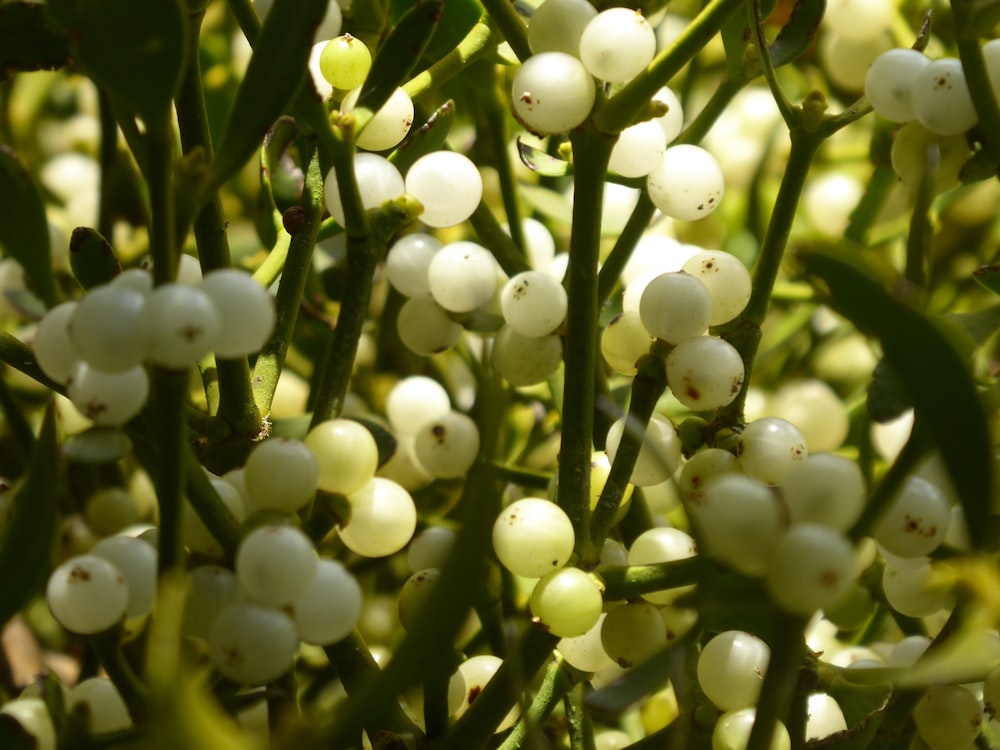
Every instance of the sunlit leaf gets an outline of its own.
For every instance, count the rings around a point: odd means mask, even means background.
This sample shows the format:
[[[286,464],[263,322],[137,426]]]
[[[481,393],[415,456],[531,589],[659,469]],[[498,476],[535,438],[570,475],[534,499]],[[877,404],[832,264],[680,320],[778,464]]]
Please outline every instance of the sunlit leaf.
[[[572,166],[564,160],[551,156],[546,152],[524,141],[522,137],[517,137],[518,153],[523,164],[533,171],[544,177],[561,177],[572,173]]]

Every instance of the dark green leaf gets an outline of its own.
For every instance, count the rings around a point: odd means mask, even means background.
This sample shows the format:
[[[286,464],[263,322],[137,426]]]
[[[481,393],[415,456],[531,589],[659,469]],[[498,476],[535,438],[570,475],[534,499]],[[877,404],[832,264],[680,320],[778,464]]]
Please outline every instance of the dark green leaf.
[[[422,156],[445,147],[445,142],[454,118],[455,110],[453,100],[448,100],[437,109],[422,126],[411,131],[388,159],[405,175],[411,165]]]
[[[29,603],[42,588],[49,571],[57,526],[56,504],[59,488],[60,466],[54,405],[50,402],[30,461],[26,478],[13,500],[13,506],[5,534],[0,540],[0,565],[5,570],[18,571],[17,576],[8,576],[5,585],[0,588],[0,627]]]
[[[818,741],[811,742],[806,745],[810,750],[830,749],[845,750],[863,750],[869,746],[881,722],[885,707],[892,690],[891,684],[862,685],[850,682],[838,676],[832,680],[827,692],[835,699],[843,712],[848,729]]]
[[[254,50],[245,76],[239,87],[212,164],[207,190],[214,190],[243,167],[258,149],[271,126],[295,99],[307,76],[308,64],[313,35],[324,15],[327,5],[326,0],[276,0],[263,25],[254,45]]]
[[[52,272],[50,244],[48,226],[43,203],[37,187],[25,167],[15,153],[5,145],[0,144],[0,194],[3,198],[0,202],[0,245],[4,246],[7,254],[18,261],[24,269],[27,285],[49,307],[54,306],[59,300]]]
[[[1000,295],[1000,264],[992,264],[979,267],[973,273],[974,280],[982,286],[995,294]]]
[[[74,275],[82,287],[88,290],[96,286],[107,283],[121,271],[120,264],[114,251],[110,244],[97,230],[87,227],[78,227],[72,233],[70,243],[70,265]]]
[[[0,81],[5,80],[12,73],[22,71],[51,70],[64,66],[68,59],[68,39],[52,26],[44,11],[44,6],[36,3],[22,2],[7,2],[0,5]]]
[[[448,0],[444,4],[440,20],[423,57],[426,62],[433,62],[441,58],[456,47],[482,17],[482,6],[475,0]],[[412,5],[412,0],[391,0],[392,21],[398,21]],[[428,67],[423,63],[420,67]]]
[[[961,167],[959,171],[959,179],[964,184],[968,184],[996,178],[998,174],[997,163],[993,160],[984,148],[974,153]]]
[[[825,0],[798,0],[791,12],[789,19],[769,47],[772,60],[776,68],[794,61],[807,51],[814,41],[821,20],[825,10]]]
[[[181,0],[90,0],[83,2],[68,0],[53,0],[47,4],[53,16],[66,30],[71,42],[70,49],[73,59],[99,84],[128,111],[141,117],[148,128],[166,128],[172,100],[179,87],[186,62],[189,43],[186,9]]]
[[[355,110],[366,109],[373,113],[378,111],[395,91],[400,86],[407,80],[415,68],[437,27],[444,5],[444,0],[418,0],[399,20],[390,32],[374,57],[371,69],[361,91]]]
[[[548,177],[561,177],[570,174],[572,170],[571,165],[567,162],[552,156],[543,150],[533,146],[526,142],[519,136],[517,140],[518,152],[523,164],[540,175]]]
[[[383,425],[376,421],[362,417],[352,417],[350,418],[364,426],[372,435],[375,440],[378,450],[378,463],[379,467],[385,464],[395,453],[397,449],[398,443],[394,434]]]
[[[973,542],[978,547],[984,545],[993,489],[992,452],[988,422],[964,357],[955,347],[940,325],[890,295],[861,255],[842,248],[818,250],[805,255],[802,262],[807,273],[823,281],[830,292],[829,305],[861,329],[880,339],[884,355],[913,401],[917,417],[935,440],[963,507]]]
[[[886,361],[882,359],[876,364],[868,390],[867,401],[868,412],[873,420],[878,423],[890,422],[900,416],[914,405],[903,384]]]

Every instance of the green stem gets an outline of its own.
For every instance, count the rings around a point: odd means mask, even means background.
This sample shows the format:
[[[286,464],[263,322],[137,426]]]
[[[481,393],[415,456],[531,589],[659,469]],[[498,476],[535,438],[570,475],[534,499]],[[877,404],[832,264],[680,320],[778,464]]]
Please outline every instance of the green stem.
[[[494,461],[492,468],[496,478],[511,483],[524,487],[542,490],[546,490],[550,485],[552,477],[548,472],[535,471],[515,466],[505,465]]]
[[[238,359],[216,359],[218,397],[218,414],[238,435],[255,436],[261,431],[261,416],[254,400],[250,382],[250,371],[247,359],[243,357]],[[211,159],[213,149],[205,102],[198,54],[191,54],[176,104],[182,151],[186,154],[197,148],[203,149],[207,158]],[[204,272],[221,268],[230,268],[232,264],[221,201],[217,191],[213,191],[196,216],[193,225],[201,266]],[[195,14],[190,18],[192,48],[197,50],[203,14]]]
[[[488,63],[483,68],[487,73],[481,87],[484,93],[481,103],[481,113],[476,127],[480,134],[485,134],[488,145],[493,155],[493,164],[497,171],[503,205],[510,237],[523,255],[526,249],[526,242],[521,217],[517,183],[512,167],[508,150],[509,134],[507,125],[509,104],[499,86],[495,65]]]
[[[660,354],[649,354],[642,357],[637,363],[638,371],[634,378],[624,431],[608,476],[590,520],[590,544],[583,547],[581,551],[582,562],[585,566],[594,565],[598,562],[604,541],[613,526],[623,497],[629,486],[631,475],[643,444],[645,433],[657,402],[667,387],[665,363]]]
[[[323,648],[325,653],[337,672],[343,685],[349,696],[355,696],[377,676],[381,671],[360,634],[355,631],[342,640]],[[397,701],[383,701],[382,712],[376,722],[364,725],[371,735],[377,730],[389,731],[397,735],[421,736],[421,732],[407,717]]]
[[[541,628],[532,626],[525,633],[517,645],[466,712],[456,723],[451,732],[444,738],[431,746],[434,750],[457,750],[486,747],[487,741],[548,659],[559,639]]]
[[[572,226],[569,251],[570,259],[566,280],[568,297],[567,322],[564,357],[565,367],[559,472],[558,502],[573,523],[578,551],[589,546],[589,502],[595,395],[594,368],[599,356],[598,337],[598,265],[604,180],[614,140],[590,128],[579,128],[570,134],[576,161]]]
[[[569,736],[570,750],[596,750],[593,727],[589,715],[584,708],[583,701],[585,690],[585,686],[582,681],[578,681],[564,698],[564,711],[567,723],[567,732]]]
[[[252,380],[254,397],[257,407],[263,415],[268,413],[280,373],[285,361],[311,265],[313,248],[324,208],[323,180],[318,161],[318,156],[315,152],[309,162],[301,204],[303,219],[302,227],[292,238],[275,300],[276,322],[271,338],[261,351],[254,367]]]
[[[927,267],[930,254],[933,231],[930,213],[935,194],[934,187],[937,178],[941,155],[939,147],[935,143],[927,149],[924,162],[924,169],[917,192],[910,220],[906,244],[906,253],[904,277],[921,289],[928,287]]]
[[[505,232],[488,206],[484,202],[480,202],[469,220],[483,246],[490,250],[505,273],[512,276],[531,268],[521,251],[509,234]]]
[[[159,508],[159,571],[161,576],[183,566],[184,552],[182,533],[182,523],[185,477],[188,468],[184,459],[186,444],[185,406],[188,383],[188,372],[176,372],[158,368],[152,372],[152,397],[156,429],[155,440],[158,449],[157,466],[152,474]]]
[[[149,694],[147,688],[138,678],[125,658],[121,643],[122,629],[119,625],[106,631],[94,635],[87,639],[107,675],[118,690],[134,723],[139,725],[149,716]]]
[[[701,558],[697,556],[669,562],[647,565],[602,567],[595,570],[605,584],[604,597],[606,601],[629,599],[650,593],[698,583],[704,576],[706,568],[705,561]]]
[[[648,104],[655,93],[680,71],[702,50],[706,43],[720,31],[726,20],[742,6],[744,0],[712,0],[686,27],[680,36],[654,59],[647,68],[604,104],[593,117],[594,126],[598,131],[616,134],[632,123]]]
[[[222,548],[226,559],[233,559],[240,540],[240,522],[223,502],[214,488],[190,445],[184,445],[185,484],[188,502],[199,518]]]
[[[976,5],[968,0],[951,0],[950,4],[954,18],[956,29],[956,44],[969,90],[974,93],[972,100],[981,126],[979,130],[983,139],[983,145],[994,163],[1000,164],[1000,107],[987,70],[978,38],[972,34],[970,28]]]
[[[808,618],[778,612],[775,625],[772,654],[764,677],[754,723],[745,750],[766,750],[771,747],[772,738],[776,724],[787,717],[794,694],[800,668],[807,651],[804,639],[804,633]]]
[[[109,210],[109,204],[110,186],[109,177],[116,163],[118,151],[118,125],[108,96],[103,87],[98,87],[98,96],[100,131],[101,135],[99,153],[101,184],[99,196],[100,202],[98,213],[98,230],[103,237],[110,237],[113,230],[113,223]]]
[[[292,238],[285,230],[281,228],[278,232],[277,241],[263,262],[254,273],[254,279],[266,288],[270,288],[280,276],[287,260]]]
[[[732,100],[747,84],[747,80],[727,77],[723,80],[712,94],[708,101],[695,118],[675,140],[674,144],[698,144],[703,140],[712,126],[725,110]]]
[[[785,95],[777,79],[776,70],[770,54],[770,49],[764,31],[760,0],[748,0],[747,7],[749,18],[749,26],[752,31],[763,73],[782,118],[792,130],[799,124],[799,114],[793,107]]]
[[[152,272],[155,286],[172,282],[176,277],[178,262],[178,250],[176,233],[174,197],[172,187],[173,155],[174,140],[171,127],[165,123],[149,127],[146,137],[146,181],[149,189],[151,214],[149,243],[153,264]]]
[[[601,306],[607,301],[618,284],[620,277],[638,242],[649,227],[651,221],[656,212],[656,207],[652,202],[646,190],[642,190],[637,203],[623,229],[601,267],[598,274],[598,301]]]
[[[473,27],[457,46],[427,69],[418,74],[402,86],[403,90],[413,99],[439,86],[459,73],[472,63],[480,59],[492,50],[494,39],[492,28],[486,23],[480,22]]]
[[[312,426],[339,415],[348,389],[358,344],[368,310],[376,266],[385,253],[385,242],[373,234],[372,222],[363,205],[354,172],[354,154],[351,145],[351,132],[347,131],[345,145],[334,153],[332,165],[336,175],[344,214],[347,239],[347,280],[327,358],[321,367],[321,374],[313,409]],[[319,188],[322,197],[322,184]]]
[[[493,23],[510,45],[518,59],[523,62],[532,56],[527,40],[527,30],[525,22],[516,11],[514,3],[509,0],[482,0],[482,4]]]
[[[479,459],[468,474],[458,506],[458,519],[461,530],[448,560],[419,617],[382,673],[352,697],[353,709],[339,716],[326,738],[328,747],[347,747],[362,726],[381,715],[384,705],[405,688],[427,677],[431,670],[442,668],[453,649],[452,643],[482,585],[493,521],[500,511],[500,486],[491,478],[488,466],[496,452],[501,409],[499,384],[491,373],[479,383],[477,405],[481,442]],[[484,743],[473,743],[454,746],[462,748],[483,747]]]
[[[536,695],[530,706],[501,745],[498,750],[523,750],[530,741],[530,734],[539,727],[579,681],[580,674],[560,658],[556,658],[549,666]]]
[[[927,443],[917,431],[919,426],[915,424],[910,437],[894,461],[873,492],[860,517],[847,535],[855,542],[870,534],[874,526],[889,507],[906,478],[912,473],[927,452]]]
[[[823,141],[823,136],[796,129],[790,131],[791,147],[785,170],[753,274],[753,288],[747,307],[736,321],[727,325],[723,335],[739,352],[744,363],[745,375],[743,386],[737,398],[720,412],[719,424],[729,426],[743,423],[743,413],[752,370],[761,336],[761,327],[769,307],[770,300],[788,241],[797,206],[806,182],[812,161]]]

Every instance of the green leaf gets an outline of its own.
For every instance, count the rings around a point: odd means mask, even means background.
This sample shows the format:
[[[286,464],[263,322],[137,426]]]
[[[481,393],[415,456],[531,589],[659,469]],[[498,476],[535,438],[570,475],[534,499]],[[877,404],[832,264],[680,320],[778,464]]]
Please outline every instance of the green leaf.
[[[905,389],[903,384],[887,362],[883,359],[876,364],[868,391],[867,402],[868,411],[874,422],[881,423],[891,422],[912,407],[912,401]]]
[[[953,345],[941,326],[892,296],[860,254],[843,248],[810,252],[802,260],[806,273],[825,283],[830,292],[829,305],[858,328],[880,339],[885,358],[913,400],[917,419],[936,443],[950,475],[964,510],[972,540],[978,548],[985,544],[993,492],[992,449],[987,419],[964,357]]]
[[[90,0],[83,2],[68,0],[52,0],[47,4],[53,16],[67,30],[72,57],[86,72],[129,112],[133,112],[143,119],[147,128],[162,128],[167,126],[173,97],[179,88],[187,57],[189,42],[187,14],[181,0]]]
[[[0,628],[27,605],[42,588],[50,569],[57,525],[56,504],[60,478],[60,465],[54,404],[50,402],[30,461],[26,478],[13,500],[13,506],[5,534],[0,541],[0,569],[17,572],[16,576],[8,576],[5,585],[0,588]]]
[[[807,51],[815,39],[826,5],[825,0],[798,0],[792,10],[789,19],[769,46],[771,57],[776,68],[794,61]]]
[[[77,227],[72,233],[70,243],[70,266],[76,279],[85,290],[110,282],[121,270],[120,264],[114,251],[110,244],[97,230],[87,227]]]
[[[480,4],[475,0],[448,0],[443,5],[440,21],[425,51],[424,62],[433,62],[443,57],[458,45],[481,18],[483,10]],[[391,0],[391,18],[397,22],[412,5],[412,0]],[[428,67],[422,63],[421,67]]]
[[[837,702],[843,712],[848,729],[829,736],[821,740],[808,743],[807,747],[811,750],[829,749],[846,750],[863,750],[868,748],[880,724],[889,697],[892,691],[892,685],[887,683],[864,685],[856,684],[836,675],[831,682],[827,691]]]
[[[47,220],[41,196],[27,169],[14,152],[4,144],[0,144],[0,194],[3,198],[0,202],[0,242],[8,255],[16,260],[24,269],[27,285],[50,308],[59,301],[52,271],[50,243]]]
[[[572,173],[572,167],[567,161],[554,157],[543,150],[525,142],[520,135],[517,139],[518,154],[523,164],[533,171],[544,177],[563,177]]]
[[[0,5],[0,83],[13,73],[24,71],[50,70],[62,67],[68,62],[68,39],[53,27],[44,10],[44,6],[36,3],[22,2],[7,2]]]
[[[1000,264],[988,264],[980,267],[973,272],[973,279],[982,286],[995,294],[1000,295]]]
[[[442,15],[445,0],[418,0],[399,20],[390,32],[375,55],[371,69],[360,93],[355,111],[367,110],[371,113],[377,112],[395,91],[400,86],[408,79],[420,59],[437,27]]]
[[[216,189],[246,164],[260,147],[265,135],[277,119],[295,100],[296,96],[307,77],[308,63],[313,36],[325,13],[327,4],[324,0],[276,0],[265,21],[254,45],[254,51],[243,80],[240,85],[218,146],[205,193]]]
[[[425,123],[418,128],[412,130],[404,140],[390,156],[389,161],[395,165],[404,176],[412,164],[421,157],[429,153],[445,148],[445,142],[455,115],[455,109],[453,100],[448,100],[437,109],[428,119]]]

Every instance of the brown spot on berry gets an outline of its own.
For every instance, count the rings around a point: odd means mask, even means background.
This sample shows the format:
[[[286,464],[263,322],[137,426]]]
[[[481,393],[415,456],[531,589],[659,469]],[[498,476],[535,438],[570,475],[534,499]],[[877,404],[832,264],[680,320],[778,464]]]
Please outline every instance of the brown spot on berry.
[[[74,566],[69,574],[68,581],[69,583],[86,582],[91,580],[91,575],[88,570],[81,566]]]
[[[822,586],[830,588],[836,586],[840,579],[839,573],[831,569],[827,569],[822,572],[819,577],[819,582]]]

